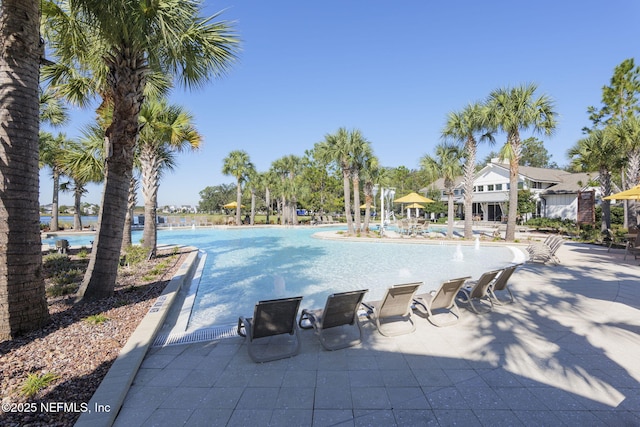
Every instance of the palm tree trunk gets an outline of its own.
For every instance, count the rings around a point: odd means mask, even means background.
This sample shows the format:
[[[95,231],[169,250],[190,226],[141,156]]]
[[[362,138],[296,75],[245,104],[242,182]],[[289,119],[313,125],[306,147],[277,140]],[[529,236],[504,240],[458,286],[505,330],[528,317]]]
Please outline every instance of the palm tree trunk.
[[[448,209],[447,234],[447,238],[453,238],[453,228],[455,216],[454,211],[454,194],[452,190],[449,190],[448,195]]]
[[[351,210],[350,199],[351,199],[350,192],[350,175],[348,169],[346,171],[343,167],[343,187],[344,195],[345,213],[347,224],[347,234],[350,235],[354,234],[353,223],[351,214]]]
[[[77,231],[82,231],[81,210],[81,200],[84,189],[77,183],[75,183],[74,194],[74,231],[79,232]]]
[[[132,227],[134,211],[136,203],[137,181],[135,177],[132,177],[129,188],[127,204],[127,209],[125,219],[123,238],[121,246],[121,252],[125,252],[128,247],[132,245]]]
[[[123,49],[112,57],[107,59],[111,62],[108,79],[112,89],[114,107],[112,122],[106,132],[104,191],[102,197],[98,230],[94,246],[85,276],[78,292],[79,301],[88,301],[112,296],[116,282],[127,206],[128,192],[132,176],[134,151],[139,129],[138,117],[144,97],[143,93],[146,71],[146,64],[142,55],[130,56],[130,49]]]
[[[475,140],[472,137],[467,140],[465,152],[467,153],[467,158],[464,167],[464,239],[473,239],[473,184],[475,172],[476,144]]]
[[[352,176],[353,188],[354,196],[353,194],[354,202],[355,229],[356,234],[361,232],[361,225],[360,202],[359,175],[358,171],[355,171]]]
[[[369,234],[370,222],[370,216],[371,206],[373,199],[371,191],[371,186],[366,184],[365,184],[364,188],[365,200],[365,209],[364,226],[363,228],[365,233]]]
[[[265,190],[265,201],[267,210],[266,215],[266,223],[270,225],[270,216],[271,206],[270,191],[268,187],[266,187]]]
[[[157,245],[157,196],[159,188],[159,181],[160,159],[155,153],[155,147],[146,146],[141,150],[140,157],[140,165],[142,173],[142,190],[144,198],[144,222],[142,246],[146,248],[149,257],[155,257]]]
[[[242,196],[241,183],[240,179],[237,180],[236,203],[237,203],[236,210],[236,225],[239,226],[242,224],[241,219],[241,198]]]
[[[42,327],[49,319],[42,268],[39,208],[39,158],[39,109],[38,82],[40,58],[43,53],[39,32],[39,0],[3,0],[0,4],[0,139],[0,157],[2,161],[0,174],[0,341],[11,339],[27,331]]]
[[[602,196],[605,197],[611,194],[611,174],[609,170],[605,169],[600,169],[599,174],[600,183],[601,183]],[[610,201],[603,198],[602,203],[602,212],[601,231],[606,232],[607,229],[611,228]]]
[[[49,228],[50,231],[59,231],[59,201],[60,179],[60,173],[57,167],[53,167],[53,192],[52,205],[51,218]]]
[[[255,215],[256,197],[255,190],[253,187],[251,190],[251,210],[250,221],[250,225],[254,225],[255,223]]]
[[[518,173],[521,148],[519,134],[510,134],[508,137],[508,142],[512,148],[512,156],[510,159],[510,178],[509,203],[507,225],[505,236],[506,241],[511,242],[515,240],[515,231],[518,206]]]

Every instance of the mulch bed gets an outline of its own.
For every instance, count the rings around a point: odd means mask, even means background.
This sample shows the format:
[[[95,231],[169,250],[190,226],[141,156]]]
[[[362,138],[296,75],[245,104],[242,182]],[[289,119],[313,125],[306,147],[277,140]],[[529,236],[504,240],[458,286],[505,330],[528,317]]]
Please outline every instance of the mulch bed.
[[[0,342],[0,389],[2,393],[2,410],[0,414],[0,426],[71,426],[76,422],[122,348],[130,336],[186,258],[187,253],[165,253],[150,261],[131,267],[120,267],[115,291],[112,297],[91,303],[73,304],[73,295],[48,298],[51,321],[43,328],[11,340]],[[20,393],[28,374],[40,374],[53,373],[56,379],[29,399]],[[86,254],[71,254],[70,256],[75,268],[86,269]],[[109,319],[102,322],[92,323],[86,319],[99,314]],[[51,279],[47,279],[47,288],[52,287]]]

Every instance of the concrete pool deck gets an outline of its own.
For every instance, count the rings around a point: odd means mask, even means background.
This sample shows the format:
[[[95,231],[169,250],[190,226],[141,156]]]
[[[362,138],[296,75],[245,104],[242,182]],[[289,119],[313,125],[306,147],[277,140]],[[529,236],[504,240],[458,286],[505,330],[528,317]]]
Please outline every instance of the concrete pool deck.
[[[561,265],[524,264],[513,276],[510,282],[518,303],[498,308],[486,315],[476,315],[462,307],[462,320],[454,326],[438,328],[416,315],[417,330],[412,334],[389,338],[381,336],[370,321],[363,320],[363,342],[356,347],[330,352],[323,349],[312,331],[301,331],[302,349],[296,357],[257,365],[250,360],[243,338],[235,337],[206,342],[149,348],[128,391],[113,425],[176,426],[312,425],[316,426],[453,425],[640,425],[640,267],[634,258],[623,260],[624,250],[567,242],[558,252]],[[109,418],[81,417],[79,425],[110,425],[115,413]]]

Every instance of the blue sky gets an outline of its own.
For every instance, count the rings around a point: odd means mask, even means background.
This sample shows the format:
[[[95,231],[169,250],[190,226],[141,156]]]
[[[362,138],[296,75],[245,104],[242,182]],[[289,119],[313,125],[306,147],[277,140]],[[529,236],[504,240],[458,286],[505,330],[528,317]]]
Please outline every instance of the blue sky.
[[[218,0],[205,2],[205,15],[224,9],[222,19],[233,21],[243,44],[238,61],[228,75],[192,92],[176,89],[170,99],[192,111],[205,143],[197,153],[179,154],[177,170],[164,176],[159,192],[159,204],[198,204],[200,189],[234,180],[221,174],[222,160],[234,149],[246,150],[259,171],[267,171],[273,160],[288,154],[300,155],[340,127],[361,129],[384,166],[418,168],[420,157],[433,153],[448,112],[462,110],[468,103],[485,99],[493,89],[531,82],[538,84],[538,94],[546,94],[554,99],[559,122],[557,131],[551,138],[542,138],[555,163],[566,165],[566,150],[582,137],[581,128],[589,124],[586,110],[589,105],[600,105],[602,86],[608,84],[615,66],[630,56],[640,63],[640,4],[637,0],[577,1],[424,1],[332,0],[314,1],[272,0]],[[74,121],[63,131],[73,137],[94,113],[74,111]],[[51,180],[48,171],[41,173],[40,204],[51,202]],[[84,201],[100,203],[102,186],[92,186]],[[481,147],[480,158],[504,144],[504,136],[499,136],[494,147]],[[71,204],[71,194],[61,194],[61,204]]]

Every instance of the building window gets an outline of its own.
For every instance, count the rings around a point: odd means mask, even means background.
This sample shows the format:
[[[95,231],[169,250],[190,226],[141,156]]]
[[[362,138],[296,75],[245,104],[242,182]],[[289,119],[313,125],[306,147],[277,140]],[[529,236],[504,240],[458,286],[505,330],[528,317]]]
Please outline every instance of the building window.
[[[502,184],[496,184],[495,186],[495,190],[498,191],[502,191]]]
[[[494,185],[487,185],[487,191],[494,191]]]
[[[484,186],[482,185],[478,186],[477,187],[477,192],[483,192],[484,190]]]

